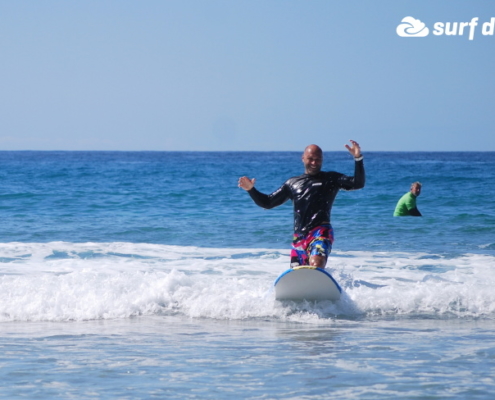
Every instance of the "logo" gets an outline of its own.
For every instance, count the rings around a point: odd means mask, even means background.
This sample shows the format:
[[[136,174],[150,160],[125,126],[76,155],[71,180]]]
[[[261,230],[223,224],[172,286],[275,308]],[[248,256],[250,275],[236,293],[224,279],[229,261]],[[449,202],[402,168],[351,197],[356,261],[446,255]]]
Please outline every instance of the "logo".
[[[478,17],[473,17],[470,21],[464,22],[434,22],[433,27],[432,34],[436,36],[462,36],[466,35],[471,42],[474,38],[479,25],[478,29],[483,36],[494,36],[495,32],[495,17],[481,24]],[[406,16],[396,28],[397,34],[401,37],[425,37],[429,35],[430,29],[421,21],[410,16]]]
[[[423,22],[410,16],[409,16],[402,19],[401,24],[398,25],[396,29],[397,34],[402,37],[424,37],[429,34],[429,30]]]

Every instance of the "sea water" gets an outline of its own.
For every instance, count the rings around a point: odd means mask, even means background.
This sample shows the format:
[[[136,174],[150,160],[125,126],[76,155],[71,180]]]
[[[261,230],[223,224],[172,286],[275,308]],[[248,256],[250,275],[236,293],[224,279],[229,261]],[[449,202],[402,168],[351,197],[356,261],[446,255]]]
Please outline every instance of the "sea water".
[[[301,153],[289,152],[0,152],[0,210],[2,217],[0,241],[0,398],[65,399],[204,399],[328,399],[492,399],[495,395],[495,152],[470,153],[365,153],[366,187],[357,191],[339,193],[331,216],[336,239],[327,267],[344,290],[339,302],[275,302],[272,282],[288,267],[292,227],[291,203],[269,211],[258,208],[237,184],[239,176],[255,177],[257,189],[270,194],[289,177],[302,173]],[[424,184],[417,205],[424,217],[392,217],[396,202],[415,180]],[[353,160],[346,152],[325,152],[324,169],[353,175]]]

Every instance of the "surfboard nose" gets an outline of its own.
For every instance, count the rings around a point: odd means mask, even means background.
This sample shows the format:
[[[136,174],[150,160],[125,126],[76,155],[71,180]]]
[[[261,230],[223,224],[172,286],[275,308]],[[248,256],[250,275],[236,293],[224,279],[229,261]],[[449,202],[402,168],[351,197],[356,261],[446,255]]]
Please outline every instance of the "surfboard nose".
[[[342,289],[330,274],[326,271],[320,268],[303,266],[290,269],[281,274],[274,283],[275,289],[275,298],[278,300],[301,300],[316,301],[325,300],[336,301],[340,299]]]

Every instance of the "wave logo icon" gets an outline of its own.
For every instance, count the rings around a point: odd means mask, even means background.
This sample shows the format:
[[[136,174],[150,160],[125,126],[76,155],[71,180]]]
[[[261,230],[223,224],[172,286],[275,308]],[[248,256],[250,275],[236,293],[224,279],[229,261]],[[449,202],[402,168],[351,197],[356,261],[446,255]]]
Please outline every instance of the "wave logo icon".
[[[402,37],[424,37],[429,34],[429,30],[424,23],[419,20],[409,16],[402,19],[401,24],[398,25],[396,29],[397,34]]]

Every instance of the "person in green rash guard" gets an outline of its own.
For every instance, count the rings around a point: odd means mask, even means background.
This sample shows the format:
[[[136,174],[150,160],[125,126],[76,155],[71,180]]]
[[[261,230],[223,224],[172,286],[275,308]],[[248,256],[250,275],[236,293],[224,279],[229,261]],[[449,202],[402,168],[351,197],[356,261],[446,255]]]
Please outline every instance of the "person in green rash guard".
[[[416,202],[416,198],[420,195],[421,191],[422,184],[419,182],[412,183],[410,191],[403,195],[400,199],[397,204],[393,216],[422,216],[417,207]]]

